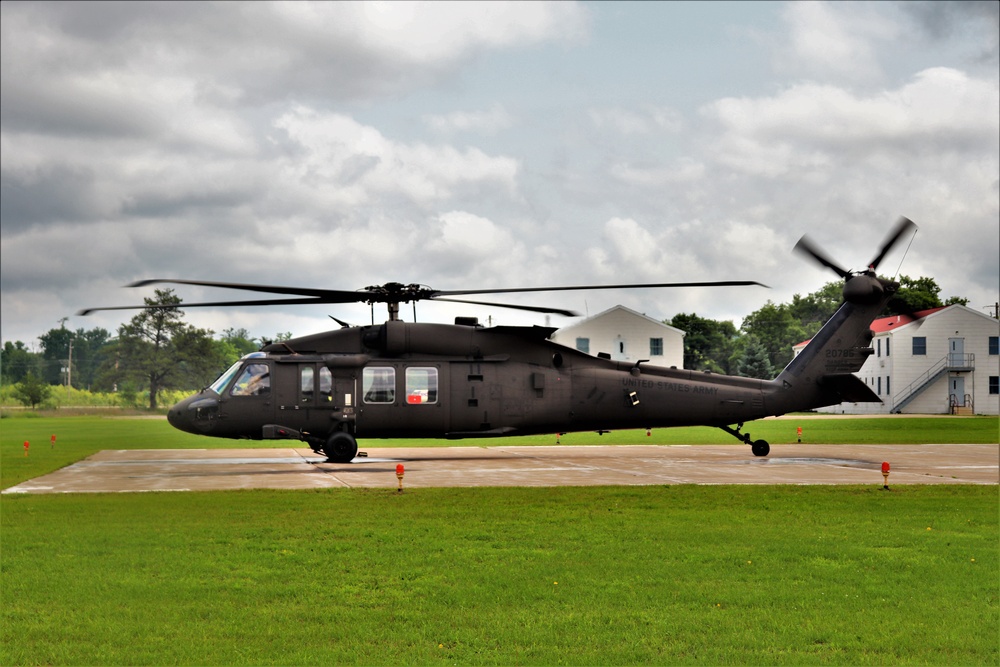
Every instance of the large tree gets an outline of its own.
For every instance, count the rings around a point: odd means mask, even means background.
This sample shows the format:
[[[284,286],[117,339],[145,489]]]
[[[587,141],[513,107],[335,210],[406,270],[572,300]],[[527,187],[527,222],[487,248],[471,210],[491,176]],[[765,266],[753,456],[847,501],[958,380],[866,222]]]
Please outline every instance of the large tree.
[[[768,301],[763,307],[747,316],[742,323],[741,329],[745,334],[752,335],[766,348],[769,361],[774,368],[783,368],[792,358],[792,346],[811,337],[806,327],[795,315],[788,304],[778,304]]]
[[[792,301],[788,306],[789,311],[794,318],[799,321],[807,337],[814,335],[832,316],[843,301],[843,281],[833,281],[825,285],[820,289],[803,297],[798,294],[793,295]]]
[[[737,374],[744,377],[771,380],[775,375],[768,356],[768,352],[765,346],[753,335],[747,335],[742,354],[737,365]]]
[[[0,383],[7,384],[20,382],[29,373],[34,373],[36,377],[42,377],[44,365],[40,355],[28,349],[22,341],[5,341],[0,356]]]
[[[42,356],[47,362],[45,379],[51,384],[63,383],[67,379],[62,369],[70,367],[74,386],[89,388],[94,383],[96,374],[103,357],[107,352],[105,348],[111,337],[109,332],[101,327],[90,330],[78,329],[74,332],[63,327],[52,329],[38,337],[42,347]]]
[[[734,324],[729,321],[718,321],[700,317],[693,313],[683,314],[674,315],[668,324],[685,332],[683,365],[684,369],[711,371],[717,373],[731,374],[732,369],[730,360],[734,352],[734,345],[739,335]]]
[[[154,298],[144,300],[147,307],[119,329],[117,352],[118,369],[123,379],[140,379],[149,387],[150,409],[158,408],[157,395],[161,389],[189,387],[207,384],[213,374],[225,363],[211,338],[212,331],[191,327],[182,321],[183,313],[179,307],[182,300],[169,289],[157,289]]]
[[[59,328],[52,329],[38,337],[42,348],[42,357],[46,362],[43,378],[48,384],[64,384],[66,375],[66,370],[69,358],[71,342],[73,338],[73,332],[63,326]]]
[[[954,304],[968,304],[968,299],[960,297],[949,297],[946,302],[942,302],[940,296],[941,289],[933,278],[927,277],[912,278],[902,274],[898,280],[900,287],[898,291],[889,302],[881,316],[902,314]]]
[[[257,351],[261,346],[256,339],[252,338],[249,332],[244,328],[228,328],[223,331],[219,339],[216,343],[221,355],[225,358],[225,364],[231,364],[246,354]]]

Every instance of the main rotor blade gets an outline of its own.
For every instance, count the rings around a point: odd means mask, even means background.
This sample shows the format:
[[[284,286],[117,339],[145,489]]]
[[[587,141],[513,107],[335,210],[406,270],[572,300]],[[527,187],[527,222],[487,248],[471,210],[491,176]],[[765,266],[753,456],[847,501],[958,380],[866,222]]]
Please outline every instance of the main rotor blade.
[[[623,289],[654,288],[695,287],[746,286],[759,286],[769,288],[765,284],[754,281],[706,281],[700,282],[646,283],[606,285],[553,286],[545,287],[485,289],[475,290],[434,290],[432,296],[436,299],[441,296],[487,294],[541,292],[552,291],[573,291]]]
[[[900,217],[892,231],[883,243],[880,251],[869,264],[871,268],[876,269],[883,259],[904,234],[917,229],[917,225],[906,217]]]
[[[130,283],[126,287],[140,287],[155,284],[178,284],[242,290],[278,294],[287,294],[329,299],[336,299],[326,303],[347,303],[367,300],[369,293],[365,291],[351,291],[279,286],[223,282],[174,279],[147,279]]]
[[[394,283],[353,291],[319,289],[225,282],[175,279],[147,279],[130,283],[127,287],[140,287],[155,284],[174,284],[242,290],[276,294],[288,294],[299,295],[303,298],[221,301],[193,303],[183,303],[176,305],[145,305],[92,308],[81,310],[77,314],[82,315],[105,310],[126,310],[201,307],[290,305],[317,305],[362,302],[372,303],[379,302],[399,303],[425,299],[501,307],[532,312],[577,316],[576,312],[564,309],[492,302],[449,299],[443,297],[484,294],[653,288],[743,286],[768,286],[755,281],[714,281],[601,285],[557,286],[545,287],[467,290],[436,290],[415,285],[405,285]]]
[[[794,246],[794,250],[812,257],[815,260],[822,265],[831,269],[846,280],[852,276],[851,272],[842,268],[831,259],[805,234]]]
[[[177,308],[182,309],[194,307],[239,306],[301,305],[319,305],[342,302],[313,298],[291,298],[287,299],[275,299],[253,300],[211,302],[168,304],[138,305],[90,308],[81,310],[76,313],[77,316],[85,316],[98,311],[124,310],[161,309]]]
[[[431,297],[433,298],[430,300],[437,301],[500,307],[519,310],[549,314],[557,314],[572,317],[580,315],[574,311],[547,307],[540,307],[490,302]]]

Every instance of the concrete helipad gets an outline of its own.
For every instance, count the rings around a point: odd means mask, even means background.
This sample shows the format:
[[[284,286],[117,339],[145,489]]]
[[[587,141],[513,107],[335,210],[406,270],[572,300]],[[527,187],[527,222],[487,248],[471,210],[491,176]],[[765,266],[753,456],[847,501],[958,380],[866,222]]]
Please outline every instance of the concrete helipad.
[[[998,484],[1000,480],[1000,445],[804,445],[774,445],[766,458],[753,457],[747,446],[561,446],[402,448],[365,448],[368,454],[349,464],[331,464],[308,449],[106,450],[58,471],[6,489],[2,493],[57,493],[178,491],[244,489],[397,488],[396,464],[405,466],[404,488],[495,486],[726,484],[843,484],[882,485],[881,463],[890,462],[889,486],[912,484]]]

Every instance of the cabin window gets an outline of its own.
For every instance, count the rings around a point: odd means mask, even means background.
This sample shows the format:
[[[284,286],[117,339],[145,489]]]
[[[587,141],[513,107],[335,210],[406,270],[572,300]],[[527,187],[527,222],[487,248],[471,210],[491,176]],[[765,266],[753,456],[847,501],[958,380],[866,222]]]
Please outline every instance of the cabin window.
[[[988,355],[996,355],[1000,354],[1000,337],[996,336],[990,336],[988,344]]]
[[[926,337],[913,337],[912,342],[912,355],[926,355]]]
[[[319,374],[320,394],[320,400],[328,402],[332,400],[332,392],[333,384],[331,371],[325,366],[320,368]]]
[[[989,389],[988,393],[991,395],[995,395],[1000,394],[1000,376],[989,376]]]
[[[576,340],[576,349],[581,352],[589,354],[590,350],[590,343],[589,338],[585,337],[577,337]]]
[[[314,385],[315,375],[315,369],[311,366],[304,366],[300,368],[300,389],[302,400],[309,400],[313,398],[315,389]]]
[[[395,369],[391,367],[368,367],[363,370],[363,380],[362,389],[365,403],[393,403],[395,399]]]
[[[406,402],[411,405],[428,404],[436,404],[438,400],[438,370],[434,368],[426,368],[412,367],[406,369],[405,377],[406,389]]]
[[[875,342],[877,342],[877,351],[876,355],[877,357],[881,357],[881,339],[879,339]]]
[[[890,339],[886,337],[885,342],[885,356],[888,357],[890,356]]]
[[[253,396],[268,395],[270,392],[270,379],[269,368],[267,364],[259,363],[251,363],[246,366],[232,388],[231,395],[236,396]]]
[[[650,338],[650,356],[663,356],[663,338]]]

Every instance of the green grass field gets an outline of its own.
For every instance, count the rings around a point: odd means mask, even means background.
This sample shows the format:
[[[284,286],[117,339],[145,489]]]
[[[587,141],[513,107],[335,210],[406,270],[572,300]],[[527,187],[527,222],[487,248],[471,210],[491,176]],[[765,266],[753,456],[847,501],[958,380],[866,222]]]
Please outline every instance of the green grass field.
[[[872,487],[705,486],[427,489],[400,494],[387,490],[261,491],[0,497],[0,665],[323,664],[997,664],[1000,660],[1000,495],[997,486],[894,486],[891,492]],[[2,486],[10,486],[103,449],[244,446],[252,443],[219,441],[177,433],[161,419],[0,419]],[[862,434],[883,433],[873,441],[904,442],[996,442],[996,419],[803,420],[805,441],[858,442]],[[699,442],[716,437],[714,429],[562,436],[563,444],[634,442]],[[749,429],[775,443],[794,441],[795,420],[768,420]],[[23,457],[23,440],[32,441],[28,457]],[[719,443],[736,442],[719,431]],[[499,444],[494,440],[450,444]]]

